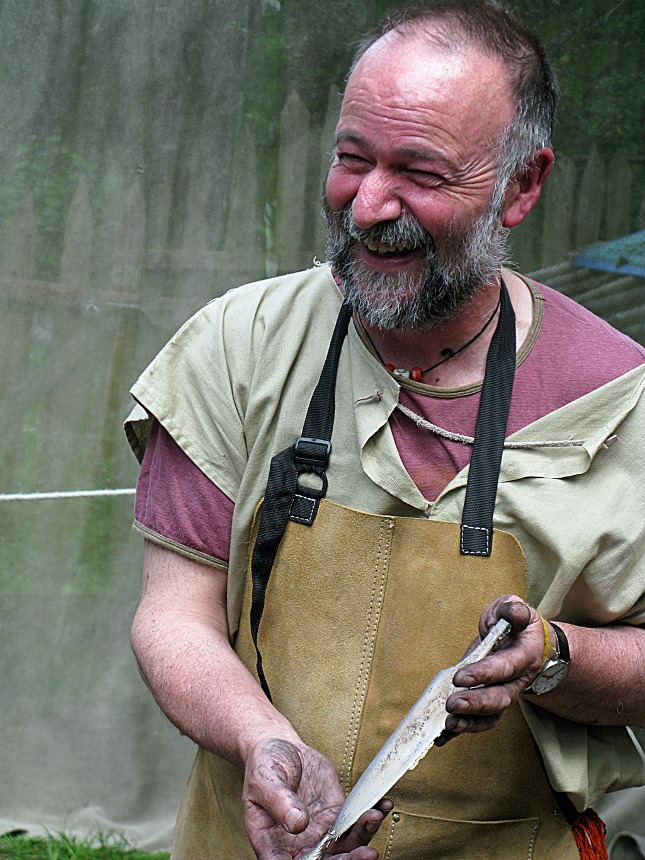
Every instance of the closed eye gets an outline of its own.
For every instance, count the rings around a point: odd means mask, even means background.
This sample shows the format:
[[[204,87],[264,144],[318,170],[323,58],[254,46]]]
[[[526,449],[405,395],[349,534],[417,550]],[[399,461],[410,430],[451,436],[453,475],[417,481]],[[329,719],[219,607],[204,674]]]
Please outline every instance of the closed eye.
[[[401,172],[403,172],[411,176],[416,180],[425,183],[430,183],[434,184],[445,181],[442,175],[435,172],[416,169],[407,169]]]
[[[367,166],[370,162],[366,159],[353,153],[337,153],[337,157],[340,162],[348,166],[354,167]]]

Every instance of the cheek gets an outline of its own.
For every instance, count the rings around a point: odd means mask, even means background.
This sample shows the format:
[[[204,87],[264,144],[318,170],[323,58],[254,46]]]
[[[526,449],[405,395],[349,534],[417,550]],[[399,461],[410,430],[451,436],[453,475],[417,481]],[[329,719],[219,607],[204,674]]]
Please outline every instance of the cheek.
[[[329,172],[326,183],[326,195],[329,205],[333,211],[339,211],[354,199],[360,186],[360,178],[349,174],[341,169],[332,166]]]

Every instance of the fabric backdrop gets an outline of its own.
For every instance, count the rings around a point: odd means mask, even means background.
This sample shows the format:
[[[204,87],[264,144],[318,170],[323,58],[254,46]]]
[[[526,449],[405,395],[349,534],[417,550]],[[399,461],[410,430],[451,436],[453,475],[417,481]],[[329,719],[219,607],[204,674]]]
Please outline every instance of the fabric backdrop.
[[[208,299],[250,279],[301,268],[325,253],[319,201],[344,74],[354,40],[392,4],[387,0],[235,0],[7,0],[0,4],[0,564],[0,832],[22,827],[33,833],[61,829],[80,834],[117,829],[142,847],[168,848],[179,799],[192,762],[194,747],[164,719],[138,676],[127,638],[140,587],[142,542],[130,532],[133,495],[106,492],[134,488],[137,469],[120,427],[130,408],[128,387],[177,327]],[[513,4],[543,36],[561,77],[564,106],[556,135],[557,165],[538,210],[513,235],[513,257],[525,272],[548,268],[544,279],[569,292],[635,337],[643,339],[644,280],[576,269],[571,252],[645,228],[645,169],[640,132],[643,5],[639,0],[578,0],[566,4],[518,0]],[[608,800],[607,815],[615,831],[633,828],[645,836],[642,790]],[[635,842],[616,843],[616,857],[633,856]]]

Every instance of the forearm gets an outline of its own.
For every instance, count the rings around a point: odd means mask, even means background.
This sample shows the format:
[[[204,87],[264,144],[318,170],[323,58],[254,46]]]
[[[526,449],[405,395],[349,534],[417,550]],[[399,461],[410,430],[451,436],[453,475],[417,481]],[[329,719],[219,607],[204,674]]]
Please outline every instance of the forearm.
[[[561,686],[541,696],[526,694],[527,700],[553,713],[576,722],[589,724],[645,726],[645,629],[626,626],[589,628],[557,622],[568,638],[572,658],[568,676]],[[552,644],[555,636],[551,630]]]
[[[180,731],[208,750],[237,763],[244,762],[250,749],[259,741],[269,738],[282,738],[294,742],[299,740],[292,724],[272,706],[253,677],[243,665],[229,644],[225,613],[226,576],[220,571],[211,571],[198,564],[181,560],[181,586],[176,589],[173,567],[180,563],[172,554],[151,544],[146,544],[146,565],[155,567],[155,586],[147,589],[144,578],[144,593],[132,626],[131,639],[134,652],[142,675],[162,710]],[[199,601],[191,591],[191,577],[195,578]],[[203,588],[208,588],[208,602],[203,599]]]
[[[557,622],[568,638],[571,660],[568,674],[561,685],[540,696],[525,692],[541,671],[545,658],[554,659],[556,637],[551,625],[547,624],[549,647],[545,655],[544,624],[539,614],[516,595],[503,595],[485,607],[480,619],[480,636],[484,635],[502,617],[511,623],[512,631],[504,646],[480,661],[460,669],[453,678],[456,686],[465,688],[448,697],[447,708],[450,715],[446,724],[448,733],[476,732],[492,728],[504,711],[521,696],[535,705],[572,721],[588,725],[645,726],[645,629],[628,626],[589,628]]]
[[[315,845],[333,822],[345,796],[334,767],[321,753],[303,743],[287,719],[272,706],[249,671],[245,668],[229,644],[226,610],[227,577],[223,571],[211,569],[146,541],[142,598],[132,626],[131,641],[142,675],[165,714],[183,732],[205,748],[244,767],[244,785],[241,798],[245,814],[245,825],[251,845],[259,858],[295,857],[305,845]],[[364,814],[339,844],[337,853],[352,860],[373,860],[377,852],[365,846],[392,805],[384,802]]]

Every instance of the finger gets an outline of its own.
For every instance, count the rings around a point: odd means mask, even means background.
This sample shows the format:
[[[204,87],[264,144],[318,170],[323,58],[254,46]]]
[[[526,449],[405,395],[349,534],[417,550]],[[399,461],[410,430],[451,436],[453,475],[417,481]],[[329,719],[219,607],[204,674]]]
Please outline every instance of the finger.
[[[527,606],[519,595],[509,594],[501,596],[489,604],[483,611],[480,617],[479,630],[482,640],[492,627],[501,619],[508,620],[512,627],[512,632],[516,633],[524,627],[518,626],[516,630],[516,625],[521,624],[521,616],[522,610],[518,607]],[[510,614],[513,616],[513,620],[507,616]]]
[[[503,603],[513,599],[516,595],[506,594],[496,599],[487,605],[480,615],[479,628],[480,636],[482,640],[499,619],[497,613],[499,606]]]
[[[441,745],[445,745],[449,740],[465,733],[479,733],[490,730],[496,727],[500,718],[500,714],[487,716],[466,717],[453,715],[449,715],[446,721],[446,730],[444,733],[446,739],[442,741]]]
[[[262,808],[277,822],[281,824],[292,833],[302,833],[309,824],[309,813],[306,805],[295,793],[302,778],[302,761],[296,747],[289,742],[277,739],[261,743],[253,752],[247,765],[245,777],[245,795],[249,802]]]
[[[456,687],[473,688],[482,685],[492,686],[510,683],[516,680],[524,680],[528,685],[532,672],[539,670],[542,652],[532,647],[527,649],[523,647],[512,650],[504,650],[460,669],[454,675],[453,682]]]
[[[456,672],[453,681],[456,686],[467,687],[501,684],[520,679],[525,686],[531,682],[539,670],[542,663],[544,651],[544,629],[537,613],[535,618],[524,631],[514,637],[503,647],[477,662],[467,665]]]
[[[385,797],[376,804],[374,808],[380,810],[385,815],[389,814],[393,810],[394,806],[394,802],[389,798]]]
[[[507,709],[517,700],[525,686],[522,681],[516,680],[509,683],[487,687],[480,687],[470,690],[459,691],[451,695],[446,704],[446,708],[449,714],[466,717],[499,715]]]
[[[503,619],[507,621],[511,624],[513,634],[517,634],[526,629],[532,618],[532,613],[530,608],[525,602],[518,598],[512,597],[500,604],[498,611],[498,619]]]
[[[393,807],[392,801],[388,799],[383,799],[372,809],[363,814],[347,833],[342,836],[335,843],[338,850],[345,851],[350,851],[359,846],[368,844],[380,827],[386,815],[390,812]]]
[[[442,747],[458,736],[458,734],[444,729],[444,731],[436,738],[434,742],[434,746],[438,747]]]

